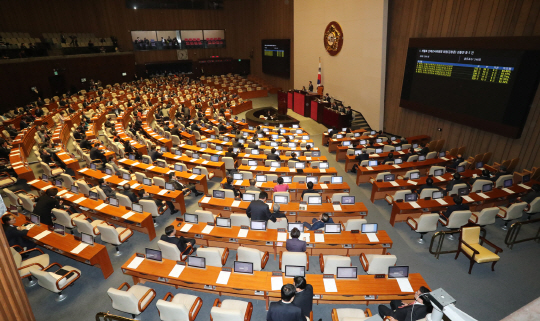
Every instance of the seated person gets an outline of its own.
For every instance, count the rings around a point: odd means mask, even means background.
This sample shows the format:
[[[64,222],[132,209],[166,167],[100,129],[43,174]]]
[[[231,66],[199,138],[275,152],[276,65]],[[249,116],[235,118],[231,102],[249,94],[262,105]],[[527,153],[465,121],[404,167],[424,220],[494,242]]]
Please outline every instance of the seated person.
[[[530,191],[526,194],[518,199],[519,201],[526,202],[530,205],[532,201],[538,197],[540,197],[540,184],[534,184],[532,187],[532,191]]]
[[[299,240],[300,234],[301,236],[301,231],[297,228],[293,228],[290,234],[291,238],[286,241],[286,250],[290,252],[305,252],[306,250],[306,241],[304,240]]]
[[[306,222],[303,223],[304,227],[308,229],[309,230],[317,230],[321,228],[323,228],[325,223],[334,223],[332,218],[326,213],[322,213],[319,217],[319,220],[318,220],[314,218],[312,220],[312,224],[310,224]]]
[[[297,158],[297,154],[293,152],[292,154],[291,152],[291,159],[290,157],[289,161],[297,161],[298,163],[299,159]]]
[[[505,166],[501,165],[498,171],[491,180],[494,182],[496,182],[498,178],[504,175],[510,174]]]
[[[276,149],[274,148],[271,149],[271,154],[267,155],[267,160],[269,160],[280,161],[281,159],[279,155],[275,154],[276,153]]]
[[[194,253],[193,251],[194,254],[196,250],[195,248],[196,240],[194,239],[189,238],[189,239],[182,236],[178,237],[176,236],[176,232],[173,225],[170,225],[165,228],[165,234],[163,234],[160,238],[160,240],[170,243],[175,244],[178,248],[180,252],[184,252],[188,246],[192,246],[194,249]]]
[[[233,191],[236,198],[237,197],[242,197],[242,193],[237,189],[234,188],[233,183],[233,177],[229,176],[226,177],[226,182],[223,186],[223,189],[228,189]]]
[[[366,151],[361,151],[360,153],[355,156],[355,160],[359,162],[358,164],[354,164],[352,169],[351,172],[356,173],[360,164],[365,160],[369,160],[369,156]]]
[[[313,189],[314,184],[311,181],[307,183],[307,187],[308,189],[303,191],[301,197],[302,200],[304,196],[307,193],[318,193],[317,191]]]
[[[430,177],[429,176],[426,180],[426,184],[425,184],[421,186],[420,187],[418,191],[419,195],[421,193],[423,189],[428,188],[434,188],[439,190],[442,191],[442,189],[438,186],[433,185],[434,180]]]
[[[428,288],[422,286],[419,290],[415,292],[415,301],[411,304],[405,304],[400,300],[392,300],[390,303],[391,309],[383,305],[379,305],[378,310],[379,314],[381,318],[389,317],[388,320],[393,321],[416,321],[422,319],[426,317],[427,313],[431,312],[432,308],[428,301],[426,296],[423,296],[423,294],[431,292]]]
[[[278,218],[285,218],[283,219],[287,220],[286,215],[282,212],[280,210],[280,204],[276,203],[274,203],[273,206],[273,211],[272,213],[273,217]]]
[[[395,160],[394,161],[394,156],[392,152],[389,152],[388,156],[383,160],[383,164],[386,164],[388,162],[394,162]]]
[[[184,192],[186,194],[189,192],[194,192],[192,193],[196,196],[200,196],[204,194],[204,193],[198,191],[195,186],[194,184],[190,184],[186,185],[179,182],[178,181],[176,176],[174,172],[170,172],[172,173],[169,173],[169,183],[173,184],[175,190],[179,190]],[[178,211],[174,211],[172,214],[176,213]]]
[[[429,153],[430,152],[429,148],[429,144],[423,143],[420,144],[421,149],[418,153],[418,155],[422,155],[426,156],[428,152]]]
[[[284,181],[282,177],[278,177],[277,181],[277,185],[274,186],[273,191],[274,192],[285,192],[289,190],[289,188],[288,184],[284,184]]]
[[[260,190],[257,186],[256,188],[256,180],[252,178],[253,179],[249,179],[250,186],[246,188],[246,191],[253,191],[260,192]]]
[[[451,181],[449,181],[446,187],[446,192],[447,194],[452,190],[455,185],[466,183],[461,179],[461,175],[458,173],[454,173],[453,178]]]
[[[307,283],[304,277],[300,276],[296,276],[294,279],[294,284],[296,288],[296,293],[292,304],[302,309],[302,313],[309,321],[310,314],[312,310],[313,300],[313,289],[312,285],[308,284]]]
[[[463,158],[462,154],[457,154],[457,157],[452,160],[451,163],[446,166],[447,167],[447,171],[452,171],[452,172],[456,170],[458,165],[463,162],[464,162],[464,158]]]
[[[163,153],[159,152],[156,147],[156,145],[152,145],[151,147],[151,151],[150,151],[149,155],[154,162],[158,159],[162,157],[163,155]]]
[[[115,197],[117,192],[110,187],[108,182],[107,182],[103,179],[99,179],[99,188],[105,193],[106,197]]]
[[[447,220],[454,211],[458,211],[469,210],[469,205],[465,204],[462,204],[463,200],[462,196],[456,195],[453,198],[455,205],[450,205],[444,213],[444,216],[442,212],[440,213],[440,217],[445,220]]]
[[[2,216],[3,229],[7,239],[9,246],[19,245],[20,246],[27,249],[30,249],[35,247],[34,243],[26,239],[27,231],[23,225],[18,227],[14,225],[16,223],[17,217],[14,215],[9,213]]]
[[[123,191],[120,191],[120,193],[128,197],[132,203],[137,203],[138,201],[138,197],[130,190],[130,186],[129,184],[125,184],[123,187]]]
[[[229,147],[227,152],[225,153],[224,157],[230,157],[234,159],[236,159],[238,155],[238,153],[234,153],[234,149],[233,147]]]
[[[257,200],[251,201],[246,211],[246,215],[251,219],[257,221],[266,221],[271,220],[272,222],[281,221],[283,218],[277,218],[271,213],[266,201],[268,197],[267,193],[262,190],[259,194],[259,199]]]
[[[478,180],[486,180],[490,181],[491,179],[491,175],[489,171],[485,169],[481,171],[483,172],[482,173],[481,176],[477,176],[476,178],[471,178],[469,181],[469,185],[472,186]]]

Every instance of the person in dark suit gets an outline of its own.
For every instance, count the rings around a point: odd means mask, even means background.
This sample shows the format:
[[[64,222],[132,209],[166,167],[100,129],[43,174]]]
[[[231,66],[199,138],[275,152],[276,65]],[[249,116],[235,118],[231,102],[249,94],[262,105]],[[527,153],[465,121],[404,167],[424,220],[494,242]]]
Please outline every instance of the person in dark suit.
[[[144,188],[137,191],[137,194],[139,198],[139,202],[141,200],[149,200],[154,201],[154,202],[158,208],[163,206],[164,201],[154,198],[153,198]],[[171,216],[179,211],[176,211],[173,212],[174,208],[174,204],[170,201],[166,201],[167,206],[171,211]]]
[[[447,220],[454,211],[458,211],[469,210],[469,205],[465,204],[462,204],[463,200],[462,196],[457,195],[453,197],[454,204],[456,205],[449,205],[444,215],[441,212],[440,216],[442,219]]]
[[[477,176],[476,178],[471,178],[469,181],[469,185],[472,186],[478,180],[486,180],[490,181],[491,179],[491,175],[489,171],[485,169],[482,172],[481,176]]]
[[[281,218],[276,219],[272,214],[266,202],[268,195],[265,191],[259,193],[259,200],[251,201],[250,204],[246,210],[246,214],[249,218],[253,220],[266,221],[271,220],[272,222],[281,221]]]
[[[352,170],[351,168],[351,172],[356,173],[360,164],[365,160],[369,160],[369,156],[366,151],[361,151],[360,153],[355,156],[355,160],[359,162],[358,164],[354,164]]]
[[[318,193],[317,191],[313,189],[314,184],[311,181],[307,183],[307,187],[308,189],[303,191],[301,197],[302,200],[304,196],[307,193]]]
[[[150,150],[149,156],[151,157],[152,161],[155,161],[163,156],[163,153],[159,152],[154,144],[153,146],[152,144],[151,148],[151,152]]]
[[[526,194],[518,199],[518,201],[525,202],[526,202],[529,204],[533,201],[538,197],[540,197],[540,184],[534,184],[532,187],[532,191],[530,191]]]
[[[311,80],[310,82],[309,80],[308,90],[311,92],[313,92],[314,87]]]
[[[275,154],[276,150],[277,149],[273,148],[272,147],[271,152],[268,156],[267,154],[267,160],[269,160],[280,161],[281,159],[279,155]]]
[[[391,309],[384,305],[379,305],[378,310],[379,314],[381,318],[389,317],[389,321],[415,321],[424,318],[427,314],[427,313],[431,312],[432,308],[427,298],[424,294],[431,292],[428,288],[423,286],[415,292],[415,302],[409,304],[405,304],[400,300],[392,300],[390,303]]]
[[[325,98],[324,96],[324,101],[329,102],[331,101],[331,96],[330,98],[329,93],[326,93]]]
[[[25,239],[25,237],[28,231],[22,226],[18,227],[13,225],[16,223],[16,216],[12,214],[7,214],[2,216],[3,229],[7,239],[9,246],[19,245],[24,248],[25,247],[28,249],[35,247],[34,243],[29,241]]]
[[[99,179],[99,188],[103,190],[103,191],[107,197],[115,197],[116,195],[116,191],[114,191],[104,179]]]
[[[290,157],[289,161],[298,161],[296,162],[301,161],[297,158],[297,154],[293,152],[292,154],[291,152],[291,159]]]
[[[253,149],[258,149],[258,145],[255,143],[259,140],[255,137],[254,137],[251,143],[248,144],[248,148]]]
[[[123,191],[119,192],[122,194],[126,196],[130,199],[132,203],[137,203],[138,201],[138,197],[130,190],[130,186],[129,184],[125,184],[123,187]]]
[[[83,149],[90,149],[92,148],[92,144],[91,141],[86,138],[86,136],[84,136],[81,141],[80,143],[80,147]]]
[[[441,191],[443,190],[438,186],[433,185],[434,180],[430,177],[429,176],[426,180],[426,184],[425,184],[421,186],[420,187],[418,191],[419,195],[421,193],[423,189],[428,188],[432,188],[437,189]]]
[[[409,152],[408,153],[402,156],[402,158],[403,162],[407,162],[409,158],[410,157],[416,155],[418,155],[413,151],[415,150],[411,147],[408,151],[405,152]]]
[[[196,196],[200,196],[204,194],[204,193],[198,191],[195,186],[194,184],[190,184],[186,185],[179,182],[178,181],[176,176],[175,173],[171,172],[170,174],[169,172],[169,182],[167,183],[171,183],[174,186],[175,190],[179,190],[185,192],[183,193],[191,192]]]
[[[457,154],[457,157],[453,159],[451,163],[447,165],[447,171],[454,172],[452,171],[456,171],[457,167],[460,163],[464,162],[464,158],[463,158],[462,154]]]
[[[187,238],[182,237],[184,236],[176,237],[176,235],[175,230],[173,225],[170,225],[165,228],[165,234],[163,234],[160,238],[162,241],[174,244],[177,246],[180,252],[184,252],[188,246],[190,246],[194,248],[194,254],[196,250],[195,247],[196,241],[195,239]]]
[[[494,182],[496,182],[498,178],[504,175],[510,174],[507,170],[507,168],[506,167],[501,165],[498,171],[491,180]]]
[[[458,173],[454,173],[453,178],[453,180],[449,181],[446,187],[446,192],[447,194],[452,190],[455,185],[466,183],[461,179],[461,175]]]
[[[306,250],[306,241],[304,240],[299,240],[300,234],[301,236],[301,231],[297,228],[293,228],[290,234],[291,238],[286,241],[286,250],[290,252],[305,252]]]
[[[229,147],[227,152],[225,153],[224,157],[230,157],[234,159],[236,159],[238,155],[238,154],[233,152],[234,150],[234,148],[233,147]]]
[[[237,197],[242,197],[242,194],[238,189],[234,188],[233,184],[233,177],[229,176],[226,177],[226,182],[223,186],[223,189],[228,189],[233,191],[236,198]]]
[[[388,162],[394,162],[394,156],[392,152],[390,152],[387,157],[383,160],[383,164],[386,164]]]
[[[104,165],[107,161],[107,159],[103,151],[102,152],[99,148],[98,149],[99,145],[98,143],[95,143],[91,149],[90,152],[90,158],[93,160],[99,160],[103,162]]]
[[[430,152],[429,148],[429,144],[423,143],[421,143],[420,146],[422,147],[420,151],[419,150],[418,155],[422,155],[426,156],[428,152],[429,153]]]
[[[296,276],[294,279],[294,284],[296,288],[296,293],[293,302],[294,305],[301,308],[303,315],[308,319],[312,310],[313,300],[313,289],[312,285],[308,284],[307,283],[304,277],[300,276]]]
[[[323,227],[325,223],[334,223],[332,218],[326,213],[322,213],[319,217],[319,220],[318,220],[314,218],[312,220],[312,224],[305,222],[302,224],[309,230],[317,230]]]
[[[62,209],[62,201],[57,198],[58,190],[55,186],[46,190],[46,192],[38,198],[34,209],[34,213],[40,217],[40,223],[42,223],[49,226],[53,224],[53,218],[52,209],[57,208]]]
[[[171,131],[170,130],[171,135],[175,135],[180,137],[180,132],[178,126],[178,124],[175,124]]]
[[[294,299],[296,290],[293,284],[285,284],[281,289],[281,301],[276,302],[272,302],[269,307],[266,320],[269,321],[305,321],[305,318],[302,314],[302,309],[292,304]]]

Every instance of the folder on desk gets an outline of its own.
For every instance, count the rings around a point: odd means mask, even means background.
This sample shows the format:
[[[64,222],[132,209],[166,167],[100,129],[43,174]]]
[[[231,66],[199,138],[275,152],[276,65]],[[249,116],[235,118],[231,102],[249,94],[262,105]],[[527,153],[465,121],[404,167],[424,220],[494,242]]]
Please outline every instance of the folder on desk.
[[[379,240],[376,233],[366,233],[366,235],[368,238],[370,242],[379,242]]]
[[[138,187],[139,186],[141,185],[138,183],[136,183],[132,185],[131,188],[132,189],[134,189]]]
[[[135,214],[135,213],[136,212],[130,211],[128,212],[122,216],[123,219],[127,219],[131,217],[131,216]]]
[[[314,234],[315,236],[315,242],[322,243],[324,243],[325,239],[324,238],[324,234]]]
[[[394,165],[396,164],[392,165],[394,168],[402,168],[398,165]]]
[[[468,202],[474,202],[474,201],[471,197],[467,196],[462,196],[462,198]]]
[[[448,205],[448,203],[442,199],[435,199],[439,204],[444,205]]]
[[[319,169],[321,173],[326,173],[326,169]]]
[[[80,197],[80,198],[74,201],[73,203],[79,204],[80,203],[85,200],[87,199],[84,197]]]
[[[414,181],[410,180],[407,181],[408,184],[417,185],[418,183]]]
[[[192,179],[190,180],[196,179],[198,175],[194,175],[196,174],[192,175],[187,179]]]
[[[519,184],[517,185],[523,188],[528,190],[532,188],[528,186],[523,184]]]
[[[152,165],[153,166],[149,166],[149,167],[145,169],[147,170],[151,170],[156,167]]]
[[[440,181],[445,181],[446,179],[440,176],[436,176],[435,178]]]
[[[40,189],[44,191],[55,186],[51,185],[48,185],[43,187]]]
[[[334,204],[333,207],[334,211],[341,211],[342,209],[340,205],[338,204]]]
[[[325,292],[337,292],[337,286],[334,278],[323,278],[324,288],[325,286]]]
[[[514,194],[515,192],[507,188],[503,188],[502,190],[510,194]]]
[[[88,246],[90,244],[82,243],[80,244],[72,250],[70,252],[74,254],[78,254]]]
[[[230,271],[220,271],[220,273],[216,281],[217,284],[227,284],[230,277],[231,273]]]
[[[36,179],[34,180],[33,180],[27,183],[27,184],[31,185],[39,181],[40,180]],[[87,169],[86,167],[85,170]]]
[[[212,231],[214,227],[215,226],[207,225],[202,231],[201,233],[206,234],[210,234],[211,230]]]
[[[96,209],[94,210],[98,210],[98,211],[104,208],[108,205],[107,203],[103,203],[98,206],[94,208]]]
[[[283,286],[283,277],[281,276],[277,277],[271,277],[271,289],[274,291],[280,291]]]
[[[201,201],[201,203],[208,203],[210,201],[211,197],[204,197]]]
[[[415,202],[409,202],[410,205],[414,208],[420,208],[421,206]]]
[[[273,172],[276,171],[276,167],[271,167],[270,170],[271,171]]]
[[[182,232],[188,232],[193,225],[191,224],[186,223],[180,230]]]
[[[252,166],[251,165],[250,170],[252,170],[252,171],[257,169],[257,166]]]
[[[482,198],[487,199],[490,197],[488,196],[483,193],[478,193],[476,194],[482,197]]]
[[[400,185],[398,183],[394,181],[390,181],[390,183],[391,185],[396,187]]]
[[[257,185],[255,186],[260,188],[262,186],[263,182],[258,182],[255,184]]]
[[[160,195],[164,195],[169,191],[167,189],[163,189],[157,194]]]
[[[371,171],[372,169],[373,171],[373,168],[368,166],[367,168],[366,166],[366,169]]]
[[[241,228],[239,231],[238,235],[236,236],[240,238],[240,237],[244,238],[248,236],[247,235],[249,231],[250,230],[246,229]]]
[[[128,268],[133,269],[137,269],[140,264],[144,261],[144,257],[138,257],[138,256],[134,258],[127,267]]]
[[[45,231],[44,231],[37,235],[33,237],[35,240],[39,240],[48,235],[51,234],[51,231],[47,231],[49,230]]]
[[[117,184],[120,186],[122,186],[128,183],[128,181],[124,180],[121,182]]]
[[[185,265],[179,265],[177,264],[171,271],[168,276],[176,278],[178,278],[182,272],[185,268]]]
[[[244,158],[246,158],[250,157],[250,154],[246,154],[245,153]]]
[[[279,232],[277,234],[277,241],[280,242],[286,242],[287,238],[287,233]]]
[[[414,292],[414,291],[410,283],[408,278],[396,278],[397,281],[400,288],[401,292]]]
[[[321,188],[324,189],[328,189],[328,186],[325,184],[320,184]]]
[[[240,205],[241,201],[235,200],[231,205],[231,207],[238,207]]]

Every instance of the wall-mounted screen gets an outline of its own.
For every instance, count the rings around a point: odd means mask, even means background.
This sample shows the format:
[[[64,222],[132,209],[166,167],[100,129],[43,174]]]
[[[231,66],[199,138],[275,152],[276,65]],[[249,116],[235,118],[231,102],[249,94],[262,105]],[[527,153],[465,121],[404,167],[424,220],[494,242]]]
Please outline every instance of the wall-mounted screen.
[[[262,69],[263,73],[274,75],[285,78],[290,78],[290,39],[261,39],[262,49]]]

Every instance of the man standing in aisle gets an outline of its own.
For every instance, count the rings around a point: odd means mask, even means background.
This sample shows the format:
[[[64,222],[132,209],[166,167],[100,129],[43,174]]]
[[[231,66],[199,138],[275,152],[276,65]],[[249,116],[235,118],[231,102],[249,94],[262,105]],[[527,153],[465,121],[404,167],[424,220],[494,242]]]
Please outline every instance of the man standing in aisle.
[[[293,300],[295,296],[295,286],[291,284],[287,284],[281,287],[281,301],[277,302],[272,302],[269,307],[266,320],[269,321],[305,321],[305,318],[303,317],[301,308],[298,307],[292,304]]]

